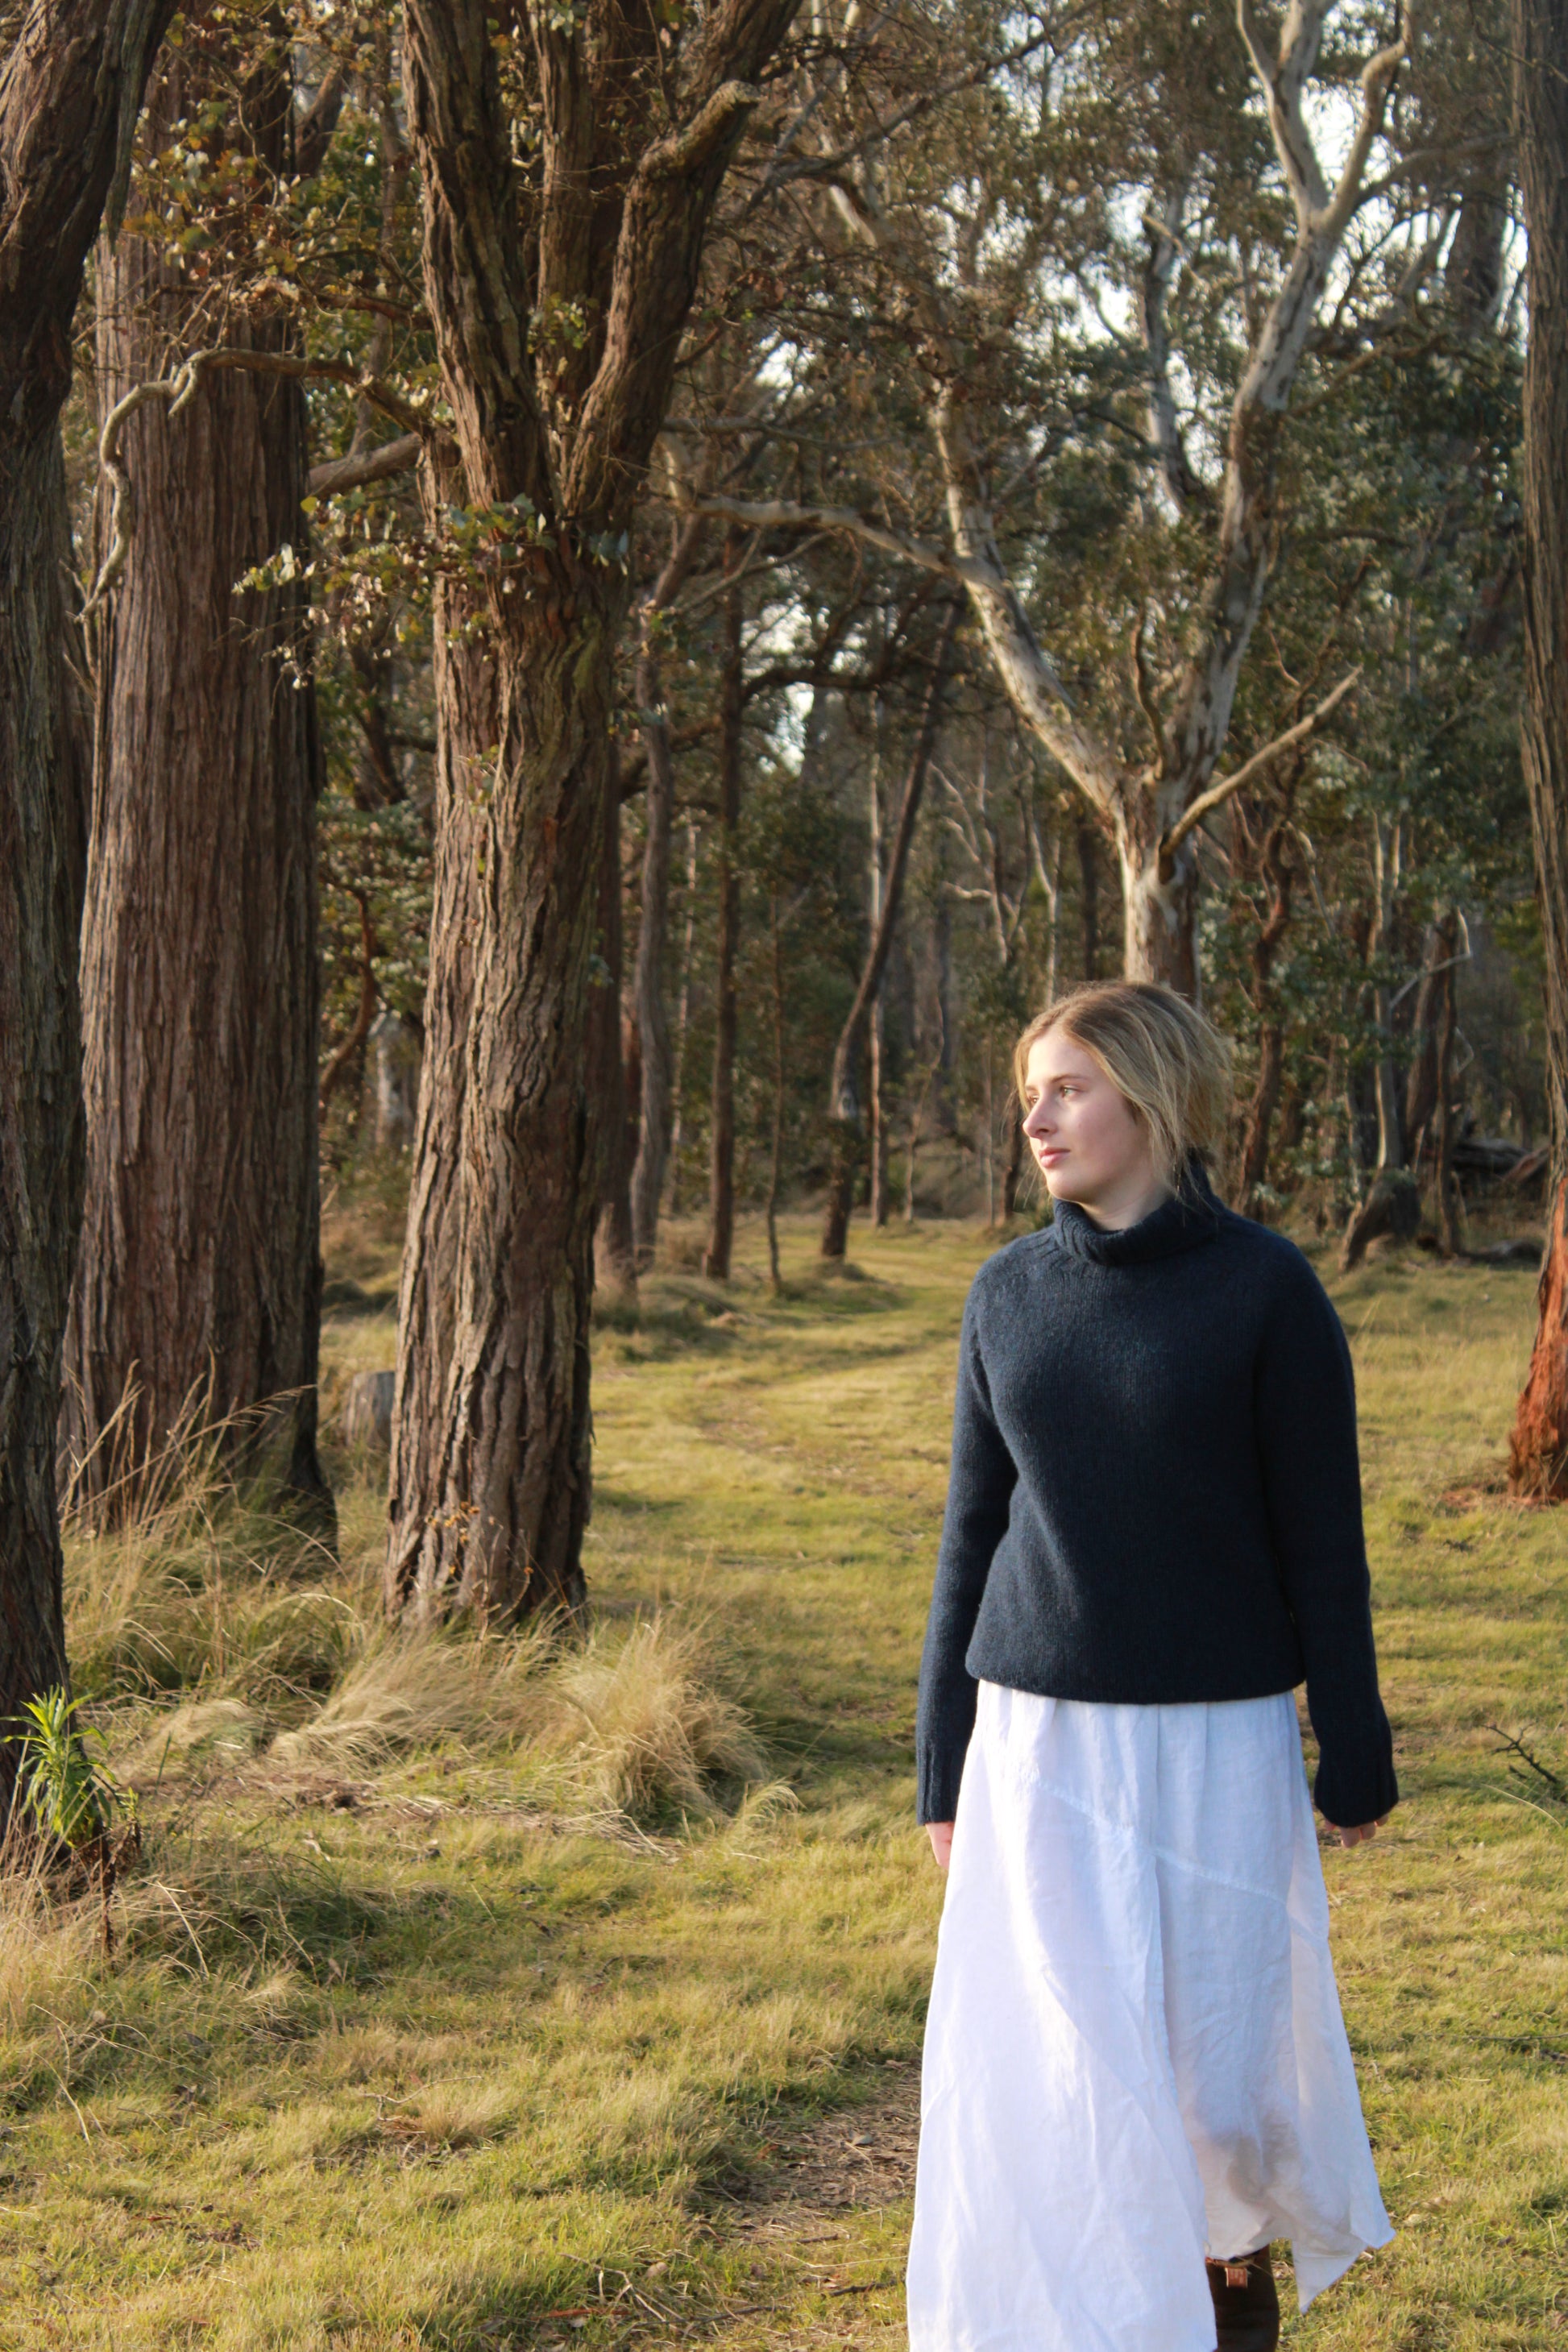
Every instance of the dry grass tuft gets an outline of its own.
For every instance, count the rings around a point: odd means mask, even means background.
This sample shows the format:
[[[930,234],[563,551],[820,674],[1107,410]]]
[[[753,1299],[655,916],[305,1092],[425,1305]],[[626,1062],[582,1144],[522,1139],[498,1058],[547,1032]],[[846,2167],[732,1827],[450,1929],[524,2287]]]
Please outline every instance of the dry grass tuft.
[[[26,2046],[46,2022],[58,2032],[58,2021],[81,2013],[99,1938],[100,1909],[97,1898],[63,1901],[48,1881],[39,1860],[0,1879],[0,2075],[15,2079]]]
[[[191,1699],[160,1718],[120,1763],[121,1775],[133,1787],[199,1761],[230,1766],[249,1759],[265,1737],[265,1725],[258,1712],[240,1699],[226,1697],[209,1700]]]
[[[269,1753],[283,1765],[371,1769],[418,1749],[449,1744],[478,1749],[511,1748],[545,1728],[548,1713],[542,1678],[550,1646],[547,1631],[531,1629],[502,1637],[445,1637],[430,1633],[374,1640],[309,1720],[278,1736]]]
[[[561,1662],[552,1679],[566,1710],[571,1753],[597,1798],[636,1818],[675,1805],[703,1814],[716,1810],[710,1782],[715,1777],[756,1781],[766,1775],[766,1760],[740,1708],[713,1685],[710,1651],[700,1632],[657,1616],[638,1622],[617,1649],[595,1633],[580,1653]]]
[[[548,1625],[491,1638],[424,1633],[374,1642],[308,1720],[278,1735],[268,1754],[284,1767],[371,1770],[421,1750],[457,1748],[479,1757],[527,1749],[542,1768],[558,1774],[563,1799],[576,1795],[616,1814],[642,1819],[674,1807],[708,1817],[718,1811],[713,1780],[758,1781],[767,1762],[740,1708],[715,1686],[712,1653],[700,1633],[657,1616],[637,1622],[624,1636],[595,1631],[581,1647],[563,1643]],[[767,1805],[751,1798],[752,1822],[791,1801],[776,1790]]]

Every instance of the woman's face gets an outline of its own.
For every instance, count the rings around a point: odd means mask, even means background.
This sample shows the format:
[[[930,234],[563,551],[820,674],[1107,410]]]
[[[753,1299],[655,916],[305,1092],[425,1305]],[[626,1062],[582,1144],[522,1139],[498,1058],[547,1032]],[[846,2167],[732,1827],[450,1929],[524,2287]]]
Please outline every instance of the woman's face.
[[[1142,1200],[1158,1188],[1146,1128],[1088,1049],[1059,1030],[1050,1030],[1035,1041],[1026,1060],[1024,1130],[1052,1197],[1092,1207],[1119,1207]]]

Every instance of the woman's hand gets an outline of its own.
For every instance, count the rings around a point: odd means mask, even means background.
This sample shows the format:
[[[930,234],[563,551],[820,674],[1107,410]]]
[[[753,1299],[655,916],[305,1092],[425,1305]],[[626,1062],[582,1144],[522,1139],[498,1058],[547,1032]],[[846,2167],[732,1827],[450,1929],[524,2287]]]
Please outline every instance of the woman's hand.
[[[1354,1827],[1340,1827],[1338,1832],[1342,1845],[1346,1848],[1352,1848],[1362,1843],[1373,1840],[1379,1827],[1386,1825],[1388,1816],[1384,1816],[1375,1822]]]
[[[953,1822],[928,1823],[928,1831],[934,1857],[940,1867],[944,1871],[949,1867],[953,1833]]]

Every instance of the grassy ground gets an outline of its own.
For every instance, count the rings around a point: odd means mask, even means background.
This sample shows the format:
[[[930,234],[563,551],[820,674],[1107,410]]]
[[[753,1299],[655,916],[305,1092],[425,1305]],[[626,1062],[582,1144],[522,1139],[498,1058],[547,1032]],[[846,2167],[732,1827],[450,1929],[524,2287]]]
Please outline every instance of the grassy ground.
[[[0,2347],[448,2347],[691,2340],[739,2351],[899,2342],[916,2059],[941,1888],[910,1822],[912,1678],[942,1502],[955,1320],[985,1237],[953,1224],[854,1239],[855,1268],[823,1280],[804,1224],[786,1233],[787,1297],[767,1296],[753,1234],[728,1292],[672,1274],[648,1285],[640,1322],[611,1317],[596,1348],[595,1667],[458,1646],[416,1664],[377,1646],[373,1601],[379,1505],[367,1466],[344,1461],[341,1568],[208,1496],[127,1548],[72,1544],[74,1651],[122,1768],[143,1790],[147,1858],[121,1897],[116,1955],[98,1955],[92,1906],[12,1904],[0,1919]],[[1492,2352],[1568,2344],[1568,1824],[1494,1753],[1496,1723],[1563,1770],[1568,1521],[1511,1509],[1489,1486],[1531,1335],[1531,1273],[1386,1263],[1337,1287],[1358,1360],[1382,1656],[1407,1801],[1370,1853],[1326,1852],[1342,1985],[1396,2240],[1287,2333],[1313,2352]],[[339,1221],[325,1385],[391,1358],[390,1256],[372,1233]],[[651,1684],[678,1712],[707,1714],[720,1810],[663,1780],[639,1801],[625,1771]],[[723,1696],[742,1701],[768,1760],[750,1759]]]

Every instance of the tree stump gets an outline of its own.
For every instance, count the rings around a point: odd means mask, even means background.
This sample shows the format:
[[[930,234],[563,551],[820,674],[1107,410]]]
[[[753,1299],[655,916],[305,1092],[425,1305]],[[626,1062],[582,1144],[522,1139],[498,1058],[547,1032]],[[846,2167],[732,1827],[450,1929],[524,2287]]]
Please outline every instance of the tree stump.
[[[394,1370],[357,1373],[349,1383],[341,1420],[342,1441],[351,1445],[363,1445],[381,1451],[390,1451],[395,1378]]]

